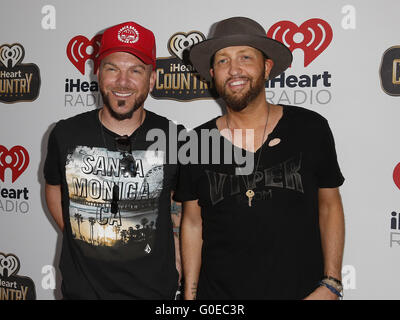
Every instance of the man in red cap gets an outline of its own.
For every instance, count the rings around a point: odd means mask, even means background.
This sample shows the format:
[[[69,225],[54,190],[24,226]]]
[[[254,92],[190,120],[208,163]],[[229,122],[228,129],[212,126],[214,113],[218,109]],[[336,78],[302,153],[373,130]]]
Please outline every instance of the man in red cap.
[[[62,292],[65,299],[173,299],[177,291],[180,271],[179,243],[173,231],[180,226],[180,208],[175,204],[171,205],[171,197],[177,178],[177,165],[168,163],[169,149],[149,150],[152,141],[146,141],[146,132],[157,127],[167,134],[174,125],[167,119],[144,109],[144,102],[155,83],[156,49],[154,36],[151,31],[134,22],[127,22],[109,28],[103,33],[98,57],[94,63],[103,100],[103,107],[68,119],[59,121],[50,134],[44,171],[46,182],[46,199],[50,212],[63,233],[63,245],[60,263],[62,275]]]
[[[185,299],[194,299],[337,299],[341,294],[341,268],[344,240],[344,215],[338,187],[343,183],[344,179],[338,166],[333,137],[327,121],[317,113],[300,107],[270,104],[266,99],[265,82],[281,73],[290,66],[292,59],[291,51],[281,43],[267,37],[263,27],[253,20],[243,17],[235,17],[220,21],[213,26],[211,36],[191,49],[190,58],[196,70],[207,80],[213,80],[218,93],[226,105],[226,113],[194,129],[201,138],[201,130],[218,130],[221,149],[199,150],[201,155],[208,154],[211,160],[215,154],[250,153],[254,155],[254,166],[250,174],[242,172],[240,163],[231,161],[219,164],[209,161],[201,164],[182,165],[176,199],[183,201],[182,242],[182,256],[185,284]],[[254,133],[254,139],[247,139],[247,129]]]

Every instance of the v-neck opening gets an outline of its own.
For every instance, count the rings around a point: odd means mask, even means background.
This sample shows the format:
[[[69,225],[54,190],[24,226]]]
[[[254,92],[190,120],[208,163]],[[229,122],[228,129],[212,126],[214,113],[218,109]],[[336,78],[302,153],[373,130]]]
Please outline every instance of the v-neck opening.
[[[247,152],[251,153],[255,155],[261,151],[263,148],[264,150],[264,145],[270,142],[272,138],[277,131],[281,125],[282,121],[286,116],[287,111],[285,105],[277,104],[282,107],[282,115],[273,129],[270,133],[265,140],[255,152],[246,149],[235,145],[232,141],[223,136],[217,125],[217,121],[221,116],[214,118],[214,125],[215,127],[218,131],[220,135],[223,139],[228,141],[233,147],[238,149],[242,151],[243,152]]]
[[[129,139],[131,139],[135,137],[138,134],[142,127],[143,127],[147,124],[149,116],[149,111],[147,110],[145,110],[145,115],[143,121],[140,126],[136,128],[134,132],[129,136]],[[97,120],[102,129],[109,134],[115,137],[122,137],[122,136],[109,129],[105,126],[103,124],[100,120],[99,113],[101,109],[99,109],[97,113]]]

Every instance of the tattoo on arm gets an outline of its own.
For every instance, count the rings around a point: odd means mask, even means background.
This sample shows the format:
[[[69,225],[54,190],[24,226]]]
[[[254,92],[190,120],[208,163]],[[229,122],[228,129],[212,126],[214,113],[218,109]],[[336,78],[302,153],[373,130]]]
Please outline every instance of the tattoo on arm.
[[[174,236],[179,238],[180,232],[180,228],[178,227],[174,227],[173,230]]]
[[[192,298],[195,299],[196,299],[197,293],[197,284],[195,281],[192,285],[191,291],[192,295]]]
[[[173,214],[177,216],[180,216],[182,211],[182,206],[181,204],[174,201],[172,201],[171,206],[171,214]]]
[[[171,203],[171,214],[173,226],[173,230],[174,236],[179,238],[180,232],[180,226],[182,209],[182,205],[172,200]]]

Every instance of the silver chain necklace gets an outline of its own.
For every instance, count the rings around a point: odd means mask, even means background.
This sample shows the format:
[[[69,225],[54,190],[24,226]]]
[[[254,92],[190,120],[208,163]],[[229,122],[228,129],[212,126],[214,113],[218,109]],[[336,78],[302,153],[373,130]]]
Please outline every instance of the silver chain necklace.
[[[252,199],[254,197],[255,193],[253,189],[254,187],[255,189],[256,172],[257,172],[261,156],[264,143],[264,139],[267,126],[270,113],[270,104],[267,102],[268,111],[267,118],[262,138],[262,143],[259,151],[260,151],[257,161],[257,164],[255,169],[253,172],[253,182],[251,186],[248,182],[247,180],[247,184],[243,176],[242,174],[241,177],[242,177],[246,190],[245,196],[246,195],[248,199],[248,206],[251,207]],[[230,127],[229,128],[228,117],[228,113],[226,116],[226,124],[229,131],[230,137],[233,145],[233,138]]]

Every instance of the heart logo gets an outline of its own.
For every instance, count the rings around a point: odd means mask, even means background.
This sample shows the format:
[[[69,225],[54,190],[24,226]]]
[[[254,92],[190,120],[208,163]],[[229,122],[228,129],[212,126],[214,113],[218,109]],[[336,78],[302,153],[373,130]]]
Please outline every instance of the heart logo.
[[[4,182],[4,174],[6,168],[10,168],[12,172],[12,182],[13,184],[25,170],[28,166],[29,162],[29,155],[27,151],[24,147],[20,146],[14,146],[9,150],[0,144],[0,180]]]
[[[7,68],[9,67],[9,63],[11,63],[11,68],[15,67],[15,65],[22,61],[24,57],[24,51],[23,47],[19,44],[14,44],[10,46],[5,44],[0,47],[0,62]]]
[[[79,35],[75,37],[70,40],[67,46],[66,52],[68,58],[71,62],[81,73],[83,76],[85,73],[85,64],[88,59],[90,59],[94,62],[98,55],[100,46],[101,39],[102,35],[97,35],[90,40],[88,40],[85,36]]]
[[[187,33],[180,32],[176,33],[171,37],[169,41],[168,48],[169,52],[177,57],[181,60],[184,60],[186,52],[188,52],[188,50],[192,46],[205,40],[205,36],[201,33],[196,31],[191,32]]]
[[[9,277],[16,274],[18,272],[20,265],[18,258],[14,255],[13,254],[5,255],[1,253],[0,254],[0,275],[3,277]]]
[[[395,167],[393,173],[393,180],[396,186],[400,189],[400,163],[398,163]]]
[[[281,21],[273,25],[267,32],[267,36],[281,42],[287,46],[292,52],[296,49],[302,49],[304,53],[304,67],[306,67],[324,51],[329,45],[333,37],[333,32],[331,26],[324,20],[315,18],[306,21],[299,27],[291,21]]]

